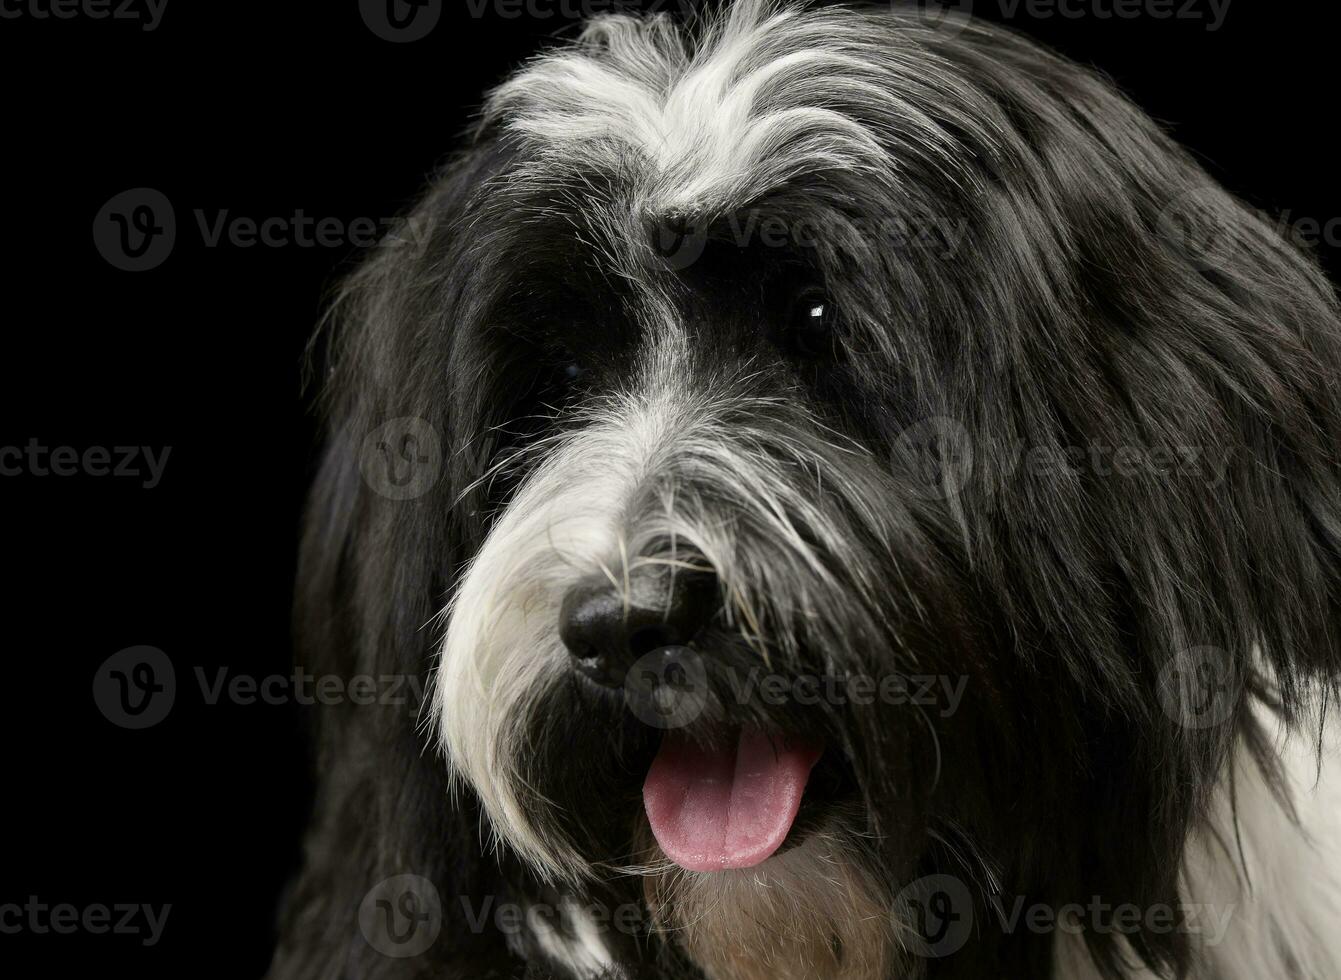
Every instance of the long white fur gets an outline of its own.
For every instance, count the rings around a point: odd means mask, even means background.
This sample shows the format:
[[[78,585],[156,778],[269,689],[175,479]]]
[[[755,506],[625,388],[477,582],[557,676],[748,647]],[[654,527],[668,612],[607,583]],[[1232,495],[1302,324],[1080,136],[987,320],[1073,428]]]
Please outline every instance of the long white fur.
[[[519,769],[516,722],[525,717],[527,701],[544,691],[551,679],[569,669],[568,655],[557,634],[561,601],[570,586],[601,570],[614,575],[621,567],[621,514],[626,501],[637,488],[650,456],[664,437],[661,405],[649,398],[643,411],[615,417],[562,441],[520,489],[471,564],[450,607],[447,632],[441,652],[432,707],[439,738],[454,773],[474,786],[495,831],[546,877],[582,881],[591,871],[574,852],[537,831],[527,816],[527,786]]]
[[[925,64],[915,65],[899,50],[873,45],[853,22],[812,12],[806,16],[771,0],[739,0],[691,52],[669,18],[601,17],[592,22],[574,48],[545,56],[496,90],[486,104],[485,117],[538,154],[543,173],[624,173],[631,166],[642,168],[634,212],[653,215],[714,214],[753,198],[799,174],[835,169],[865,173],[873,181],[887,180],[898,168],[895,150],[938,159],[949,170],[959,169],[955,141],[931,121],[916,95],[930,92]],[[860,120],[834,106],[879,106],[879,121]],[[958,84],[947,72],[936,79],[944,92]]]
[[[598,926],[575,900],[567,900],[556,910],[566,929],[549,920],[549,916],[531,916],[528,909],[527,918],[531,925],[528,938],[534,941],[550,961],[562,965],[575,978],[602,978],[613,980],[618,976],[616,964]],[[518,934],[510,937],[514,954],[524,957],[527,949]]]

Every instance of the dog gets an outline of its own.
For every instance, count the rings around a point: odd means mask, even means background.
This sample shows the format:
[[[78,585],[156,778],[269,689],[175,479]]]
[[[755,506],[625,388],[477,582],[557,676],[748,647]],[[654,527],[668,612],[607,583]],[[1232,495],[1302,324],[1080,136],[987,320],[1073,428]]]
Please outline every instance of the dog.
[[[1341,326],[1336,295],[1315,261],[1233,197],[1107,81],[1007,29],[916,9],[739,0],[694,20],[619,14],[592,19],[578,40],[539,55],[490,94],[469,143],[443,167],[409,217],[421,241],[378,246],[341,287],[317,344],[325,448],[306,517],[296,618],[301,658],[318,673],[411,679],[422,697],[324,708],[316,730],[318,789],[303,871],[287,896],[272,978],[668,978],[822,980],[1341,977],[1341,802],[1328,706],[1341,674]]]

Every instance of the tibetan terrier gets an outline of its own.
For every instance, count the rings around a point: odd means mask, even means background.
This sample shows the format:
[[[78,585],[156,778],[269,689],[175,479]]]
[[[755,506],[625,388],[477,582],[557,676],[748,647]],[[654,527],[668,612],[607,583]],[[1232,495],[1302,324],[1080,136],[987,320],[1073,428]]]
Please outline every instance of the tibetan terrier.
[[[319,344],[326,442],[303,547],[297,631],[307,668],[409,692],[322,708],[316,745],[319,786],[305,869],[288,898],[272,978],[664,978],[830,980],[1341,977],[1341,804],[1326,706],[1341,674],[1341,324],[1335,293],[1314,260],[1218,186],[1164,131],[1098,76],[1003,28],[917,10],[739,0],[700,20],[606,15],[493,90],[467,146],[444,167],[406,221],[344,284]]]

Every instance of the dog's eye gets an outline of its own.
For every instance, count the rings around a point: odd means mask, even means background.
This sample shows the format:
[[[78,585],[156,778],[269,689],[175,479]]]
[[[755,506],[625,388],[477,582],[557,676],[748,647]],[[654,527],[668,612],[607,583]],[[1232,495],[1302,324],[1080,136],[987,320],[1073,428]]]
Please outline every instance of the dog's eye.
[[[783,345],[787,350],[801,357],[814,359],[830,356],[833,352],[836,309],[831,299],[821,291],[812,289],[802,292],[793,303],[782,337]]]

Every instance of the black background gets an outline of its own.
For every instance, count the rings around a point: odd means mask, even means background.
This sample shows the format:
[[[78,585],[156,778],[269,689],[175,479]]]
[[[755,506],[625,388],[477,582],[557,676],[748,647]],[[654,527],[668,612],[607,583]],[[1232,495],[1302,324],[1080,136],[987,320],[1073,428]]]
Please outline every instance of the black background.
[[[0,18],[0,91],[4,98],[3,325],[0,445],[172,447],[161,485],[146,490],[136,478],[0,476],[7,632],[3,679],[3,823],[0,902],[173,905],[160,943],[147,949],[132,935],[0,934],[0,971],[12,955],[38,954],[42,975],[61,976],[89,961],[141,977],[258,977],[267,966],[279,893],[296,866],[309,792],[300,711],[291,705],[207,703],[196,677],[287,675],[292,660],[288,624],[300,508],[315,449],[301,381],[302,352],[330,285],[357,248],[206,244],[194,212],[252,218],[391,218],[410,200],[467,123],[482,93],[543,42],[575,33],[572,17],[512,16],[512,5],[448,0],[430,36],[409,44],[385,41],[364,23],[356,0],[312,4],[169,1],[156,31],[132,20]],[[1335,154],[1336,35],[1327,3],[1233,0],[1220,31],[1207,31],[1207,20],[1038,16],[999,0],[978,0],[973,7],[1103,69],[1254,206],[1326,223],[1341,217]],[[170,715],[147,731],[123,730],[102,716],[91,695],[94,674],[109,655],[138,643],[162,648],[174,663],[178,688]],[[160,190],[174,206],[178,227],[172,255],[154,270],[132,274],[111,266],[93,245],[93,218],[113,195],[139,186]],[[1335,234],[1318,251],[1335,278],[1340,257]],[[1072,0],[1073,9],[1107,9],[1111,0]],[[530,0],[537,12],[557,10],[560,0]]]

